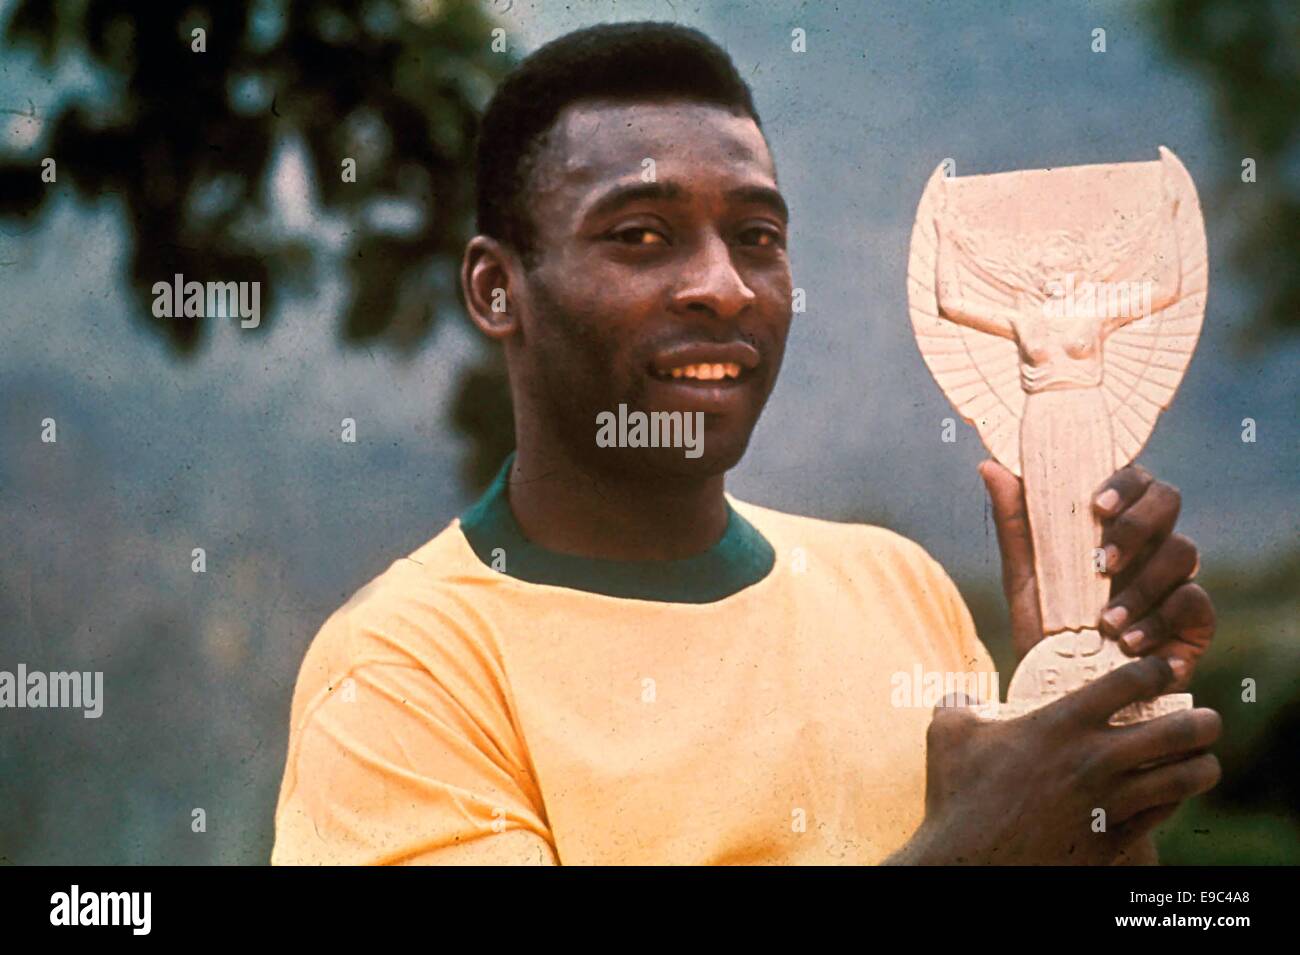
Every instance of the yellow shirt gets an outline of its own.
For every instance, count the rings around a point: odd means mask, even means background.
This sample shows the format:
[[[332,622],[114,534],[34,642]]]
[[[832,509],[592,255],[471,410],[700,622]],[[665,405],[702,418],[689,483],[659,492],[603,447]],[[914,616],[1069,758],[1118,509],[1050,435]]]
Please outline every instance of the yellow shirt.
[[[923,674],[994,670],[961,598],[943,569],[917,545],[883,528],[833,523],[789,515],[727,499],[734,511],[770,545],[770,565],[757,580],[719,599],[694,602],[614,596],[512,577],[510,547],[498,555],[506,572],[487,566],[458,520],[363,588],[325,623],[307,653],[295,688],[286,768],[276,814],[273,864],[875,864],[906,842],[923,818],[925,735],[934,701],[906,697]]]

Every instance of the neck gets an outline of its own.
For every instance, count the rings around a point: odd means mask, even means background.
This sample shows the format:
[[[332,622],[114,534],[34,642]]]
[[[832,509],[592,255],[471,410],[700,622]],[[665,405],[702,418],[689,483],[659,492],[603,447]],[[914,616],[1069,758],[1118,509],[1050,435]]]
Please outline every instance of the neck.
[[[596,472],[565,453],[560,442],[530,441],[520,438],[509,478],[509,506],[525,536],[539,546],[555,552],[608,560],[676,560],[700,554],[717,544],[727,528],[728,511],[724,493],[724,474],[691,478],[652,473],[644,477],[604,471]]]

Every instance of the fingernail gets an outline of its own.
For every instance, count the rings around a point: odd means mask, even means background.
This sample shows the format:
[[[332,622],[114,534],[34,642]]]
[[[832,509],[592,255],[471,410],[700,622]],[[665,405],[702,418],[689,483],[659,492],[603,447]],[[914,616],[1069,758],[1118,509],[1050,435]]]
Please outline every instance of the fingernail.
[[[1141,641],[1142,633],[1140,630],[1130,630],[1121,636],[1121,641],[1129,650],[1135,650]]]
[[[1119,559],[1119,552],[1117,546],[1109,543],[1104,549],[1105,557],[1105,566],[1108,571],[1112,571],[1117,567]]]
[[[1184,679],[1188,671],[1188,664],[1186,660],[1179,658],[1173,658],[1168,661],[1171,669],[1174,673],[1175,681],[1180,682]]]
[[[1099,508],[1106,512],[1111,512],[1117,507],[1120,501],[1120,497],[1117,491],[1112,488],[1101,493],[1096,499],[1096,503]]]
[[[1123,606],[1117,606],[1109,609],[1102,613],[1101,620],[1110,628],[1115,631],[1119,631],[1127,620],[1128,616],[1128,612]]]

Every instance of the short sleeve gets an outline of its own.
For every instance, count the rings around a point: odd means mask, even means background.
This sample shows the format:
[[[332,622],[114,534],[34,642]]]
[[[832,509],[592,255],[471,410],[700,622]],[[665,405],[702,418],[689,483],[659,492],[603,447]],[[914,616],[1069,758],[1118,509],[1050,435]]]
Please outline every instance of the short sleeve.
[[[490,664],[479,651],[426,609],[404,601],[397,608],[372,602],[334,615],[314,642],[299,678],[285,774],[277,812],[272,864],[558,864],[538,791]]]

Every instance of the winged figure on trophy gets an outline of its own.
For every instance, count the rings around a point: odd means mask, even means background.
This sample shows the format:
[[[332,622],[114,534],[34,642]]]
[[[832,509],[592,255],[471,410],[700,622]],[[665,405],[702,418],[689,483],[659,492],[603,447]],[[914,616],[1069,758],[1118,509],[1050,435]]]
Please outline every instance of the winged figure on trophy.
[[[918,207],[909,263],[909,302],[914,331],[926,365],[962,417],[974,425],[993,457],[1023,479],[1045,637],[1037,662],[1048,675],[1029,695],[1044,700],[1126,661],[1117,648],[1106,649],[1095,623],[1109,596],[1099,522],[1089,502],[1092,494],[1113,472],[1132,461],[1150,437],[1159,413],[1169,405],[1195,348],[1204,312],[1207,282],[1206,242],[1199,202],[1189,174],[1172,152],[1162,146],[1156,162],[1113,164],[949,178],[942,164],[932,175]],[[1061,674],[1061,660],[1073,660],[1074,681]]]

